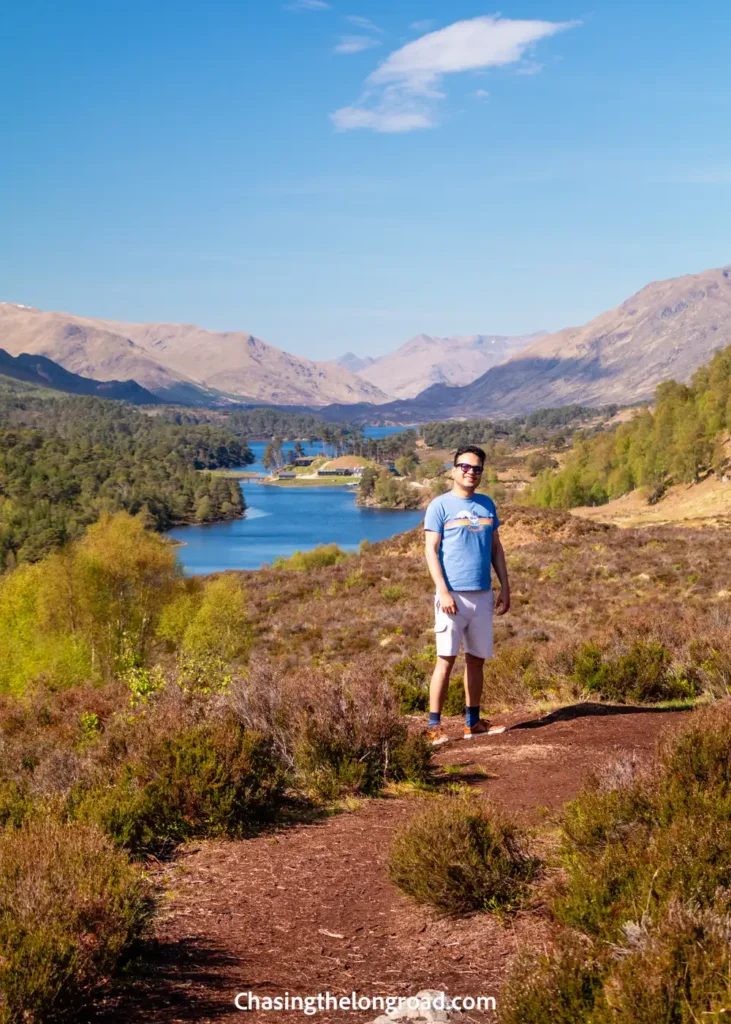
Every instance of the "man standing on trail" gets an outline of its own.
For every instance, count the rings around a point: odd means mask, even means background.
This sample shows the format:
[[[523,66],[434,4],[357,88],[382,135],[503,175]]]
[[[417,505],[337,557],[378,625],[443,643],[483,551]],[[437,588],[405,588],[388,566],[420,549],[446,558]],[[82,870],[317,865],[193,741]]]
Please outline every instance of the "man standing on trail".
[[[510,608],[510,590],[505,556],[498,533],[499,521],[494,502],[488,496],[475,493],[484,468],[485,452],[475,445],[459,448],[454,458],[453,487],[451,491],[432,500],[425,514],[425,547],[427,564],[436,588],[435,605],[435,628],[437,659],[430,686],[430,715],[427,733],[435,746],[449,740],[441,725],[441,711],[447,693],[450,676],[464,636],[466,710],[465,739],[502,729],[489,730],[489,722],[480,718],[484,660],[493,657],[493,613],[504,615]],[[494,602],[491,586],[491,564],[495,570],[501,590]]]

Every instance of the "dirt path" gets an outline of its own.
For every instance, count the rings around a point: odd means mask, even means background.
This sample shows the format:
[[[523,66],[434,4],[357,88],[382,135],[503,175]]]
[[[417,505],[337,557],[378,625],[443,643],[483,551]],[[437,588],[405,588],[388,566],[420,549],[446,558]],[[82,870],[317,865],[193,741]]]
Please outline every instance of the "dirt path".
[[[195,1021],[204,1024],[239,1015],[233,1003],[236,993],[251,990],[260,996],[358,992],[364,995],[412,995],[424,988],[446,989],[450,994],[497,995],[500,979],[518,947],[537,940],[550,924],[540,913],[523,913],[506,928],[486,915],[453,921],[412,905],[389,884],[385,866],[392,833],[420,804],[414,798],[391,798],[367,801],[361,809],[242,842],[205,842],[188,846],[165,872],[170,890],[141,979],[117,1001],[100,1008],[93,1020],[110,1024],[126,1021],[166,1024]],[[507,734],[451,744],[439,752],[435,762],[448,769],[443,781],[464,780],[528,823],[534,825],[575,795],[588,774],[625,755],[648,756],[661,730],[686,717],[681,713],[598,708],[587,705],[538,720],[516,723]],[[372,1020],[379,1012],[324,1011],[310,1018],[299,1012],[252,1012],[244,1019],[288,1024],[310,1019],[326,1024]],[[495,1015],[473,1012],[470,1021],[491,1021]],[[454,721],[455,736],[462,726]]]

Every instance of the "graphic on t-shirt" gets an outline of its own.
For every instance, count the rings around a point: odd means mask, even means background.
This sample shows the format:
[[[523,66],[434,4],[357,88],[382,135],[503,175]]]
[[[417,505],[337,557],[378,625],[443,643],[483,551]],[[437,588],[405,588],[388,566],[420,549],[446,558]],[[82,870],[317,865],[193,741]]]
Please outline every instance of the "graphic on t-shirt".
[[[454,519],[445,522],[444,527],[445,529],[465,527],[471,532],[481,532],[484,526],[493,524],[493,517],[480,517],[473,511],[461,510]]]

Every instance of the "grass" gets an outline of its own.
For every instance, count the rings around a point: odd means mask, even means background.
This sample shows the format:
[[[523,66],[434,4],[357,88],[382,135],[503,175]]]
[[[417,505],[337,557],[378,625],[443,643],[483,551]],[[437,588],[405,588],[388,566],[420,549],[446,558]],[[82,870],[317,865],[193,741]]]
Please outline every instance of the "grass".
[[[304,478],[299,477],[294,479],[274,480],[267,479],[262,482],[268,486],[291,487],[323,487],[344,486],[350,484],[358,484],[358,477],[350,475],[348,476],[334,476],[310,478]]]

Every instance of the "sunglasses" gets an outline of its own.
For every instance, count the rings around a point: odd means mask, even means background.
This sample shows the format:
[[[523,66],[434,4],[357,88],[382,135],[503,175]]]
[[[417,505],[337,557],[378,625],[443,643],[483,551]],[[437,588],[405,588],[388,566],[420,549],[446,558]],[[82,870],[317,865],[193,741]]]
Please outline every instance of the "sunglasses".
[[[457,463],[455,468],[458,468],[464,473],[472,472],[476,475],[481,475],[483,471],[483,467],[470,464],[466,463]]]

